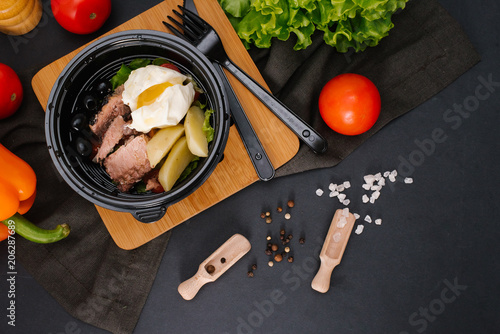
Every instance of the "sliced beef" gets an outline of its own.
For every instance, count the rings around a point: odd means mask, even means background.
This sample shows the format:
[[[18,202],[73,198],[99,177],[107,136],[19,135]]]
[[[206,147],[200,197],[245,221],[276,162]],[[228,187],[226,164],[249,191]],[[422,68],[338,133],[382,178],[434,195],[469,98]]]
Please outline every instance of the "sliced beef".
[[[94,157],[93,161],[97,163],[101,163],[112,151],[115,147],[125,135],[126,125],[127,124],[122,116],[117,116],[112,122],[104,134],[104,137],[102,138],[102,142],[95,157]]]
[[[129,190],[135,183],[139,181],[152,169],[148,159],[146,150],[148,137],[144,135],[141,135],[134,138],[118,148],[115,152],[109,155],[103,162],[107,172],[114,181],[118,183],[117,187],[120,191],[125,192]]]
[[[91,131],[95,134],[100,138],[102,138],[108,128],[116,117],[119,116],[127,117],[131,112],[130,108],[122,102],[123,85],[115,90],[113,94],[108,99],[107,103],[103,106],[101,110],[96,116],[93,123],[90,127]]]

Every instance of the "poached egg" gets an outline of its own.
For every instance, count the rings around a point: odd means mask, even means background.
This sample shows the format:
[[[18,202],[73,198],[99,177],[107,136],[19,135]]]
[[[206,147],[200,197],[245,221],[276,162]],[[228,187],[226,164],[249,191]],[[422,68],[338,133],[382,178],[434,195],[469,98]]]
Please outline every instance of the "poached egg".
[[[149,65],[132,71],[128,79],[124,84],[124,90],[122,96],[123,103],[130,107],[131,111],[132,121],[130,127],[140,132],[146,133],[155,128],[162,128],[176,125],[183,119],[194,100],[195,92],[194,85],[190,82],[184,85],[188,77],[172,69],[154,65]]]

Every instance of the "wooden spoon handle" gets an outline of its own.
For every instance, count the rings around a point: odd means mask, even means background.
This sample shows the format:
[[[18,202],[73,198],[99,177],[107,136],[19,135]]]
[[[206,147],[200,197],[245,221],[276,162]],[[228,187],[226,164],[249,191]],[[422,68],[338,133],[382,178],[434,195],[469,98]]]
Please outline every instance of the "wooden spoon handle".
[[[330,285],[331,277],[332,272],[334,268],[333,266],[327,266],[322,260],[321,263],[320,267],[311,284],[311,287],[315,290],[322,293],[326,293],[329,289]]]
[[[194,298],[202,286],[209,282],[213,281],[197,273],[194,276],[187,280],[181,283],[178,287],[178,291],[182,297],[186,300],[190,300]]]

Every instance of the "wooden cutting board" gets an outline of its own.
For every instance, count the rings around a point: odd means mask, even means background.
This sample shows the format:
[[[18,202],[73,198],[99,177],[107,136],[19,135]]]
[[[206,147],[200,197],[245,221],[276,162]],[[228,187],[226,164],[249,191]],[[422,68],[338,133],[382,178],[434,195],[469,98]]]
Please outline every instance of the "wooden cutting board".
[[[144,244],[249,185],[259,180],[236,129],[233,125],[230,132],[223,160],[204,184],[192,194],[183,200],[169,207],[165,216],[157,222],[149,224],[140,223],[129,213],[118,212],[96,206],[101,217],[110,234],[118,246],[124,249],[134,249]],[[233,76],[228,74],[229,79],[268,155],[275,168],[282,166],[297,153],[299,146],[299,139]],[[216,0],[195,0],[200,15],[218,31],[227,52],[233,61],[263,86],[268,87]],[[148,29],[162,31],[167,31],[162,23],[177,5],[182,5],[182,0],[167,0],[105,34],[134,29]],[[59,75],[66,65],[83,47],[59,59],[40,70],[32,79],[32,86],[41,105],[45,108],[51,90]]]

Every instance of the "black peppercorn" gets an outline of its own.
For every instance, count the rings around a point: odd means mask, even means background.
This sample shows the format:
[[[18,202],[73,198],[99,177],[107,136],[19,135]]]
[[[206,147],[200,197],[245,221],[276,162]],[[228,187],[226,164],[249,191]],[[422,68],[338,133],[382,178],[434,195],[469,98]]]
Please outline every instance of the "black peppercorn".
[[[303,237],[299,239],[299,243],[302,244],[306,243],[305,242],[305,237],[304,239]]]
[[[268,249],[265,250],[265,254],[269,256],[272,255],[272,250],[268,248]]]
[[[252,266],[252,270],[256,270],[257,268],[257,264],[253,264]]]
[[[252,271],[248,271],[247,276],[251,278],[254,277],[254,273]]]
[[[294,261],[294,257],[293,256],[289,256],[288,258],[288,262],[292,263]]]

